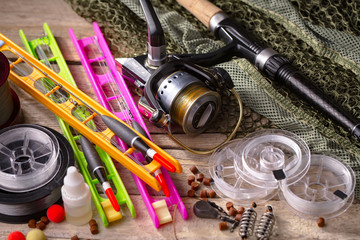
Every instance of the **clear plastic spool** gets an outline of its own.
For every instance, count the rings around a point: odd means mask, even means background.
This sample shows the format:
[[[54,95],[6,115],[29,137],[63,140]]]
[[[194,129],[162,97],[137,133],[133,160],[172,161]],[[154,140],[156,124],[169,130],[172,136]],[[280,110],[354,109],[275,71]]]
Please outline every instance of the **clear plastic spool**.
[[[290,132],[283,130],[261,130],[249,135],[240,141],[237,147],[237,152],[240,157],[235,161],[235,169],[243,179],[252,185],[262,188],[273,189],[278,188],[279,182],[274,175],[274,171],[280,170],[284,173],[285,179],[280,183],[285,184],[292,184],[302,178],[309,168],[310,164],[310,151],[306,143],[298,136]]]
[[[234,140],[222,145],[211,156],[209,162],[209,169],[211,177],[214,181],[211,186],[217,194],[219,196],[229,201],[246,206],[251,204],[254,200],[259,204],[260,204],[272,198],[277,194],[278,190],[276,189],[270,189],[260,188],[252,185],[243,180],[235,169],[234,162],[240,158],[237,152],[237,147],[239,143],[239,140]]]
[[[301,180],[291,185],[287,185],[282,187],[281,197],[285,200],[290,209],[298,215],[305,218],[319,218],[317,217],[330,218],[335,217],[346,211],[354,199],[355,177],[354,173],[349,166],[343,164],[332,156],[326,155],[313,154],[311,157],[311,165],[309,170]]]
[[[42,127],[32,128],[28,126],[12,128],[8,130],[4,131],[0,134],[0,189],[10,192],[23,192],[35,190],[47,184],[56,174],[59,169],[60,163],[58,160],[59,146],[57,139],[50,131]]]

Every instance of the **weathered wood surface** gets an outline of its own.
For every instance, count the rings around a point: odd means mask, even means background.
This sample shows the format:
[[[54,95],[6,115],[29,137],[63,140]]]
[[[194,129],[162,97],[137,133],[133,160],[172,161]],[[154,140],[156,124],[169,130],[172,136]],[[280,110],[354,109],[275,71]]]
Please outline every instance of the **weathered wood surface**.
[[[185,221],[181,218],[180,214],[176,212],[175,224],[168,224],[156,229],[152,223],[129,171],[117,164],[121,176],[132,199],[136,209],[137,217],[133,219],[124,207],[127,217],[120,221],[113,223],[107,228],[103,227],[94,207],[94,217],[95,217],[99,224],[100,233],[92,236],[88,226],[72,226],[65,221],[59,224],[50,223],[46,228],[45,233],[48,239],[58,240],[69,239],[76,234],[82,239],[175,239],[174,228],[178,239],[233,239],[240,238],[237,231],[233,233],[218,230],[219,220],[198,219],[192,212],[192,206],[196,199],[190,199],[186,197],[189,187],[185,181],[190,174],[189,167],[195,164],[203,172],[208,175],[207,162],[210,156],[197,156],[183,150],[170,140],[163,130],[154,127],[147,123],[155,143],[162,147],[181,162],[184,170],[182,174],[171,174],[175,184],[187,207],[189,215],[189,219]],[[29,39],[38,38],[43,32],[42,26],[44,22],[48,23],[57,40],[64,55],[69,64],[70,69],[80,89],[96,99],[68,35],[68,28],[73,28],[78,38],[87,37],[93,35],[92,25],[76,15],[65,2],[52,0],[13,0],[9,1],[1,1],[0,16],[0,32],[23,47],[18,32],[22,28]],[[318,228],[314,220],[301,219],[292,213],[279,201],[274,200],[269,203],[273,205],[276,216],[276,227],[272,239],[360,239],[360,229],[358,225],[360,221],[360,204],[353,204],[346,213],[334,219],[327,221],[326,227]],[[25,123],[41,124],[60,131],[55,116],[48,110],[34,100],[26,93],[12,84],[12,86],[20,97]],[[208,143],[224,137],[221,133],[213,133],[206,136],[207,141],[202,141],[197,138],[193,139],[180,134],[177,136],[194,147],[207,147]],[[0,239],[6,239],[9,233],[16,230],[26,233],[30,230],[26,224],[10,224],[0,223]],[[225,201],[216,197],[215,202],[224,207]],[[258,211],[259,216],[263,212],[264,207],[260,206]]]

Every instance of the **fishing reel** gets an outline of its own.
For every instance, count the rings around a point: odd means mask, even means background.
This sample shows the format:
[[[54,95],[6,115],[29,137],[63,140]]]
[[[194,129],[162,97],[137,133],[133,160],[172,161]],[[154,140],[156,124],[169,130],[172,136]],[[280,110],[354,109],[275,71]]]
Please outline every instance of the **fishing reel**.
[[[143,89],[143,94],[140,98],[138,105],[140,112],[147,117],[154,124],[167,130],[171,138],[183,147],[191,152],[200,153],[198,151],[190,149],[173,136],[172,131],[171,123],[175,123],[180,126],[187,135],[198,135],[207,129],[217,116],[221,108],[221,95],[231,96],[231,92],[235,94],[240,106],[240,118],[236,128],[226,141],[232,138],[240,124],[242,112],[242,106],[241,101],[235,90],[231,77],[224,69],[217,67],[207,67],[214,65],[214,61],[205,54],[198,55],[188,54],[181,55],[179,54],[167,55],[163,30],[154,10],[149,0],[140,0],[145,16],[148,27],[148,54],[132,58],[120,58],[116,59],[122,66],[122,72],[123,76],[134,83],[138,87]],[[212,153],[213,149],[204,153]]]
[[[228,94],[233,85],[232,81],[228,73],[223,68],[205,68],[194,64],[185,60],[173,60],[173,59],[159,67],[156,71],[154,71],[145,85],[144,92],[144,97],[140,98],[139,105],[140,111],[144,113],[148,117],[151,122],[163,127],[168,127],[168,123],[172,120],[180,126],[186,134],[193,135],[199,134],[209,127],[211,123],[216,117],[221,107],[221,94],[226,92]]]

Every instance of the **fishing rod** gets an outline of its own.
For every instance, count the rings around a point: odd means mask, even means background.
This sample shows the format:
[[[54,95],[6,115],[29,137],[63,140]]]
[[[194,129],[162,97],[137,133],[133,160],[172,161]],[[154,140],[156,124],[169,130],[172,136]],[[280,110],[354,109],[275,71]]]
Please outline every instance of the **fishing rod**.
[[[271,80],[279,83],[285,86],[300,97],[318,109],[339,125],[345,129],[360,141],[360,124],[358,120],[348,112],[343,109],[312,84],[310,80],[294,67],[293,67],[288,59],[271,48],[263,46],[253,39],[254,38],[218,7],[206,0],[177,0],[177,2],[183,6],[205,25],[218,38],[225,42],[226,46],[208,54],[206,59],[200,55],[188,56],[194,61],[200,61],[204,65],[223,62],[229,60],[235,56],[245,58],[259,69],[260,72]]]

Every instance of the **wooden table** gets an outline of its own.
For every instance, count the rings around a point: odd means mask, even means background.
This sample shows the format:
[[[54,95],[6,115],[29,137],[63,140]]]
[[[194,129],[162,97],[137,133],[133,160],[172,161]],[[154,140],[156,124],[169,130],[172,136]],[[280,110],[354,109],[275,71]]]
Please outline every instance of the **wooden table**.
[[[183,174],[171,174],[173,180],[188,209],[189,217],[185,222],[177,212],[174,223],[166,224],[158,229],[154,227],[129,171],[120,166],[118,170],[135,206],[137,217],[133,220],[124,206],[126,216],[122,221],[111,223],[107,229],[103,226],[95,208],[93,208],[94,217],[99,223],[99,234],[95,235],[91,234],[88,226],[72,226],[65,221],[58,224],[50,223],[44,231],[48,239],[69,239],[76,234],[82,239],[175,239],[174,228],[178,239],[230,239],[239,238],[238,232],[219,231],[218,225],[220,221],[199,219],[192,213],[192,206],[197,201],[196,197],[191,199],[186,197],[189,189],[186,179],[191,173],[188,169],[195,164],[202,172],[209,176],[208,171],[208,162],[209,156],[197,156],[183,150],[170,140],[164,131],[156,128],[147,123],[155,143],[162,147],[182,164],[184,170]],[[10,1],[1,1],[0,16],[0,32],[16,43],[23,47],[18,33],[19,29],[23,29],[28,39],[38,38],[43,32],[42,26],[44,22],[48,23],[60,47],[79,88],[96,99],[78,56],[68,34],[68,28],[72,28],[79,39],[94,35],[91,24],[75,14],[69,5],[62,1],[32,0],[12,0]],[[276,225],[272,239],[360,239],[360,229],[358,225],[360,221],[360,206],[357,202],[351,206],[346,213],[334,219],[328,220],[324,228],[319,228],[314,220],[301,219],[286,209],[280,201],[275,200],[268,203],[273,206],[276,217]],[[25,92],[12,84],[13,88],[20,97],[24,119],[24,123],[41,124],[60,131],[58,124],[54,115]],[[0,223],[0,239],[6,239],[9,233],[16,230],[25,234],[30,231],[27,224],[12,224]],[[208,141],[206,142],[180,135],[183,140],[195,147],[206,147]],[[208,134],[207,139],[224,138],[223,134]],[[215,202],[224,207],[226,202],[220,198],[215,198]],[[258,209],[258,216],[263,213],[265,207],[261,206]]]

